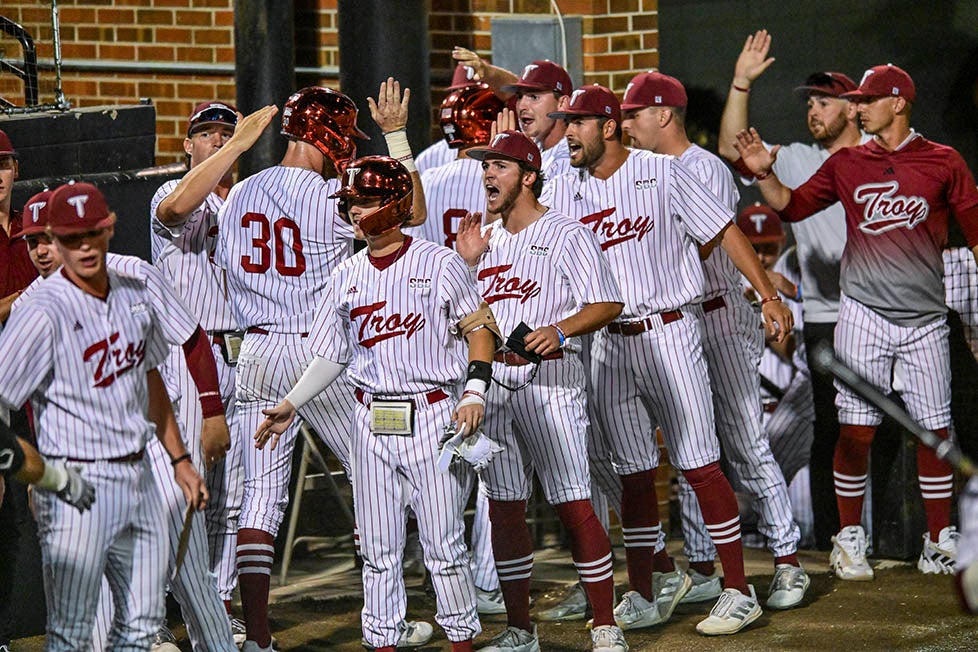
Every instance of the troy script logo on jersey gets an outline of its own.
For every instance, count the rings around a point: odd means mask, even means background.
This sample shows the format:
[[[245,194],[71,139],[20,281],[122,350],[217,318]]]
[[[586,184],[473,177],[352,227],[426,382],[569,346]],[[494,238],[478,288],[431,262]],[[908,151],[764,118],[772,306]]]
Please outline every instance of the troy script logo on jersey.
[[[523,303],[540,294],[541,290],[539,283],[531,279],[522,279],[516,276],[510,277],[503,274],[512,268],[511,264],[484,268],[478,272],[478,280],[488,282],[482,296],[488,304],[507,299],[516,299]]]
[[[93,359],[97,362],[93,375],[94,387],[108,387],[121,375],[140,364],[143,360],[145,355],[145,346],[144,342],[122,344],[118,342],[121,335],[117,331],[105,339],[94,343],[85,350],[83,359],[86,363]]]
[[[859,224],[859,230],[872,235],[883,233],[890,230],[903,227],[911,229],[926,219],[929,213],[929,205],[925,198],[914,196],[905,196],[897,194],[900,182],[893,181],[884,183],[874,183],[859,185],[852,194],[856,203],[865,204],[863,215],[864,221]]]
[[[363,319],[359,326],[359,343],[365,348],[370,348],[379,342],[389,339],[402,336],[408,339],[412,337],[425,326],[425,320],[422,314],[408,313],[403,316],[399,313],[386,314],[380,311],[387,305],[387,301],[380,301],[375,303],[350,309],[350,319],[355,322],[359,318]]]
[[[654,217],[639,217],[634,219],[624,218],[618,221],[607,219],[615,213],[616,208],[612,207],[586,216],[580,219],[581,223],[591,227],[592,231],[601,239],[601,249],[605,250],[633,239],[640,241],[654,229]]]

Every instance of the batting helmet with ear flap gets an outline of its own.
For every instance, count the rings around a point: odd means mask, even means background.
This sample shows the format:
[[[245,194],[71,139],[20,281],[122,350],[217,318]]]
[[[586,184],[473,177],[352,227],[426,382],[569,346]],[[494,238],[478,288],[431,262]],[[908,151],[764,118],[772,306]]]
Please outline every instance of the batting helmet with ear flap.
[[[347,163],[356,156],[356,145],[352,138],[369,139],[357,126],[358,109],[353,101],[344,94],[325,87],[306,87],[298,91],[288,98],[284,107],[282,121],[282,134],[314,145],[321,153],[332,161],[337,171],[341,172]]]
[[[461,148],[489,144],[492,126],[505,105],[488,86],[482,84],[458,89],[449,94],[442,103],[440,114],[440,125],[450,148]]]
[[[412,216],[413,186],[410,174],[402,164],[393,158],[382,156],[367,156],[354,161],[347,166],[343,174],[344,186],[330,197],[340,199],[340,212],[349,220],[349,202],[357,200],[381,199],[380,206],[374,211],[362,217],[359,222],[359,226],[363,233],[370,236],[376,236],[402,225]]]

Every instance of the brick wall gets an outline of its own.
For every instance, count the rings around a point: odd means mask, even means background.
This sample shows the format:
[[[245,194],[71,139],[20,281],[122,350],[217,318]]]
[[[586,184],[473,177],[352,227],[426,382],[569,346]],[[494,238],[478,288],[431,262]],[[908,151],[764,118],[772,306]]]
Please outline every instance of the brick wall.
[[[64,95],[75,106],[131,104],[150,97],[158,109],[157,161],[161,164],[182,160],[182,142],[187,114],[196,102],[212,98],[235,100],[234,78],[228,67],[234,64],[233,0],[64,0],[60,1],[62,56],[67,68],[62,75]],[[557,0],[563,15],[583,15],[585,81],[603,83],[620,92],[634,73],[658,64],[657,0]],[[550,0],[431,0],[430,26],[433,103],[436,107],[443,95],[441,87],[452,74],[451,47],[456,44],[472,48],[488,59],[491,51],[491,19],[495,16],[552,13]],[[296,0],[296,66],[314,68],[338,66],[337,0]],[[40,62],[53,59],[50,4],[42,0],[3,0],[0,14],[23,25],[34,37]],[[138,72],[79,71],[71,66],[84,62],[167,65],[180,69],[179,75],[161,70]],[[0,75],[0,95],[21,105],[24,100],[20,81],[10,75]],[[54,97],[54,72],[42,69],[39,86],[40,102],[51,102]],[[3,36],[0,45],[8,59],[21,58],[19,44]],[[336,85],[336,79],[320,75],[299,75],[299,84],[323,83]]]

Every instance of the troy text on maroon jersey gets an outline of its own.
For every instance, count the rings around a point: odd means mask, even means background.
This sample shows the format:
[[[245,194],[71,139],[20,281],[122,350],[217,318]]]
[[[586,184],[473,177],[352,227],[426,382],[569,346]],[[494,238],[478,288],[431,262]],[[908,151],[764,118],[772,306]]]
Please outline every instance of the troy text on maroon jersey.
[[[859,229],[869,234],[876,234],[902,227],[912,229],[929,215],[929,205],[925,198],[914,196],[906,196],[895,194],[899,187],[899,181],[859,185],[854,191],[853,196],[855,203],[865,204],[863,215],[864,221],[859,224]]]
[[[508,264],[484,268],[478,272],[479,281],[489,279],[488,284],[482,295],[488,305],[500,300],[509,299],[517,299],[522,303],[540,294],[541,290],[539,283],[531,279],[525,280],[515,276],[509,278],[503,274],[512,268],[512,264]]]
[[[84,352],[84,361],[88,362],[91,358],[96,358],[98,362],[93,377],[95,387],[108,387],[121,375],[141,363],[145,355],[145,344],[141,339],[137,344],[129,343],[123,348],[121,344],[116,346],[120,336],[119,332],[115,332],[108,338],[97,342],[88,347]]]
[[[422,314],[409,313],[403,317],[399,312],[388,315],[378,312],[386,306],[387,300],[370,304],[353,308],[350,312],[350,318],[354,321],[359,318],[363,317],[359,330],[359,343],[365,348],[369,348],[381,341],[400,336],[410,339],[415,333],[423,328],[425,324],[425,320]]]

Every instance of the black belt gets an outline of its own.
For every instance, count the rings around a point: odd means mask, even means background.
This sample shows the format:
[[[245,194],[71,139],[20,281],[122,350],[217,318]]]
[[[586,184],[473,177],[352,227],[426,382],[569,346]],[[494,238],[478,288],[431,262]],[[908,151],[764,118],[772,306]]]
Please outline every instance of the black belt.
[[[618,334],[628,336],[634,336],[655,328],[656,322],[651,315],[639,321],[629,322],[612,322],[607,325],[607,331],[612,334]],[[666,325],[683,319],[683,313],[679,310],[657,313],[661,320],[662,325]]]
[[[719,296],[712,299],[706,301],[702,303],[702,308],[705,314],[725,307],[726,305],[725,301],[723,296]]]
[[[70,457],[66,458],[66,462],[77,463],[94,463],[98,462],[121,463],[135,463],[141,461],[144,457],[145,449],[138,451],[138,452],[113,458],[95,459],[74,458]]]
[[[516,353],[512,352],[497,352],[494,356],[493,360],[497,362],[502,362],[508,366],[523,366],[531,364],[531,361]],[[560,359],[564,357],[564,352],[559,350],[543,356],[542,357],[543,360],[549,360]]]

